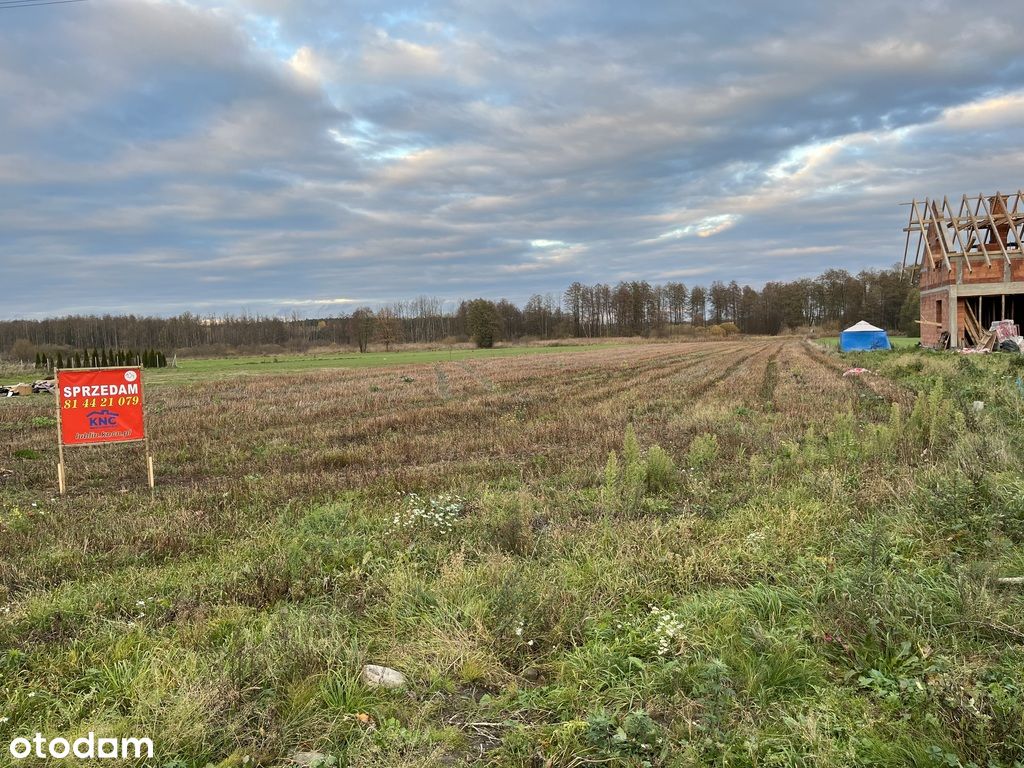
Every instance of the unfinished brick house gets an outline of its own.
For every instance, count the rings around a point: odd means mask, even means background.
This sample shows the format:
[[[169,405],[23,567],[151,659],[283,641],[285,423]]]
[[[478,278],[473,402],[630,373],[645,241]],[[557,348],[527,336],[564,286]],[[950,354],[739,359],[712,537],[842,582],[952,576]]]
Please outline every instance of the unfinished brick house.
[[[1024,217],[1024,201],[1020,190],[1014,194],[979,195],[975,198],[963,196],[955,212],[947,198],[911,202],[903,266],[913,269],[921,292],[920,311],[921,342],[923,346],[960,348],[980,344],[992,322],[1006,319],[1024,325],[1024,252],[1022,248]],[[917,232],[917,243],[913,262],[908,264],[912,235]]]

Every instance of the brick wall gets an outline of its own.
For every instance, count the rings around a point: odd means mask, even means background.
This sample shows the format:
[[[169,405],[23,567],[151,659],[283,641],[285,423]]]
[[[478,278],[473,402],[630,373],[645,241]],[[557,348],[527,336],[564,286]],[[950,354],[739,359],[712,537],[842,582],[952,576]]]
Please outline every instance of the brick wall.
[[[962,284],[975,284],[982,283],[1003,282],[1005,263],[1000,254],[999,260],[993,259],[991,265],[980,264],[972,260],[973,271],[969,271],[966,266],[963,268],[962,279]]]
[[[955,281],[955,274],[952,270],[948,270],[943,266],[939,265],[934,269],[921,270],[919,281],[919,287],[923,290],[948,284]]]

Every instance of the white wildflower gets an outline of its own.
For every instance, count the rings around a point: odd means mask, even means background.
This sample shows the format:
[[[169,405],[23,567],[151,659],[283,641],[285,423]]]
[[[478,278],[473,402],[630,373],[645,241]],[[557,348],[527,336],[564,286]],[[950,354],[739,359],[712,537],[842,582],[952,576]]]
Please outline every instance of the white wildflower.
[[[668,654],[672,647],[678,644],[684,633],[683,622],[670,612],[651,605],[651,614],[656,617],[656,623],[654,631],[654,636],[657,643],[658,654],[663,656]]]
[[[400,528],[429,527],[447,534],[451,532],[457,519],[465,511],[465,501],[459,497],[451,495],[442,495],[425,500],[416,494],[412,493],[405,496],[405,509],[393,516],[393,527]]]

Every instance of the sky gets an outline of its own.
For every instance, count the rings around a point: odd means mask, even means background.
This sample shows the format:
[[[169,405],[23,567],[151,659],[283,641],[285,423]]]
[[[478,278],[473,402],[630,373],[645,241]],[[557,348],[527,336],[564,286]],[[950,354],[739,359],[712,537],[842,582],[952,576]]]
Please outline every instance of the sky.
[[[86,0],[74,3],[0,9],[0,318],[27,318],[78,313],[331,315],[420,295],[525,300],[533,293],[561,292],[570,282],[681,281],[689,285],[720,280],[750,284],[815,275],[828,268],[883,268],[902,261],[907,200],[1024,188],[1024,26],[1018,1],[824,2],[820,0],[621,2],[555,0],[404,2],[350,0]]]

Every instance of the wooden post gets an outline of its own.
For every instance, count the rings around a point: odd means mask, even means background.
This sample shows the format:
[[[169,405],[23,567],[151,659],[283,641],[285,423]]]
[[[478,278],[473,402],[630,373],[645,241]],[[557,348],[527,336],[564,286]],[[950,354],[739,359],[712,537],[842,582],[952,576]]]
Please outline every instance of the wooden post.
[[[59,493],[63,497],[66,492],[66,485],[64,467],[63,440],[62,439],[62,421],[60,403],[60,392],[57,386],[57,379],[58,369],[54,368],[55,398],[54,402],[56,413],[58,440],[58,453],[57,474]]]
[[[145,424],[144,442],[146,458],[147,474],[148,483],[151,493],[151,499],[155,499],[155,478],[153,458],[150,449],[149,427],[147,418],[145,398],[147,388],[144,381],[140,381],[142,388],[142,395],[143,399],[142,403],[144,424]],[[140,380],[144,376],[143,372],[140,368]]]

